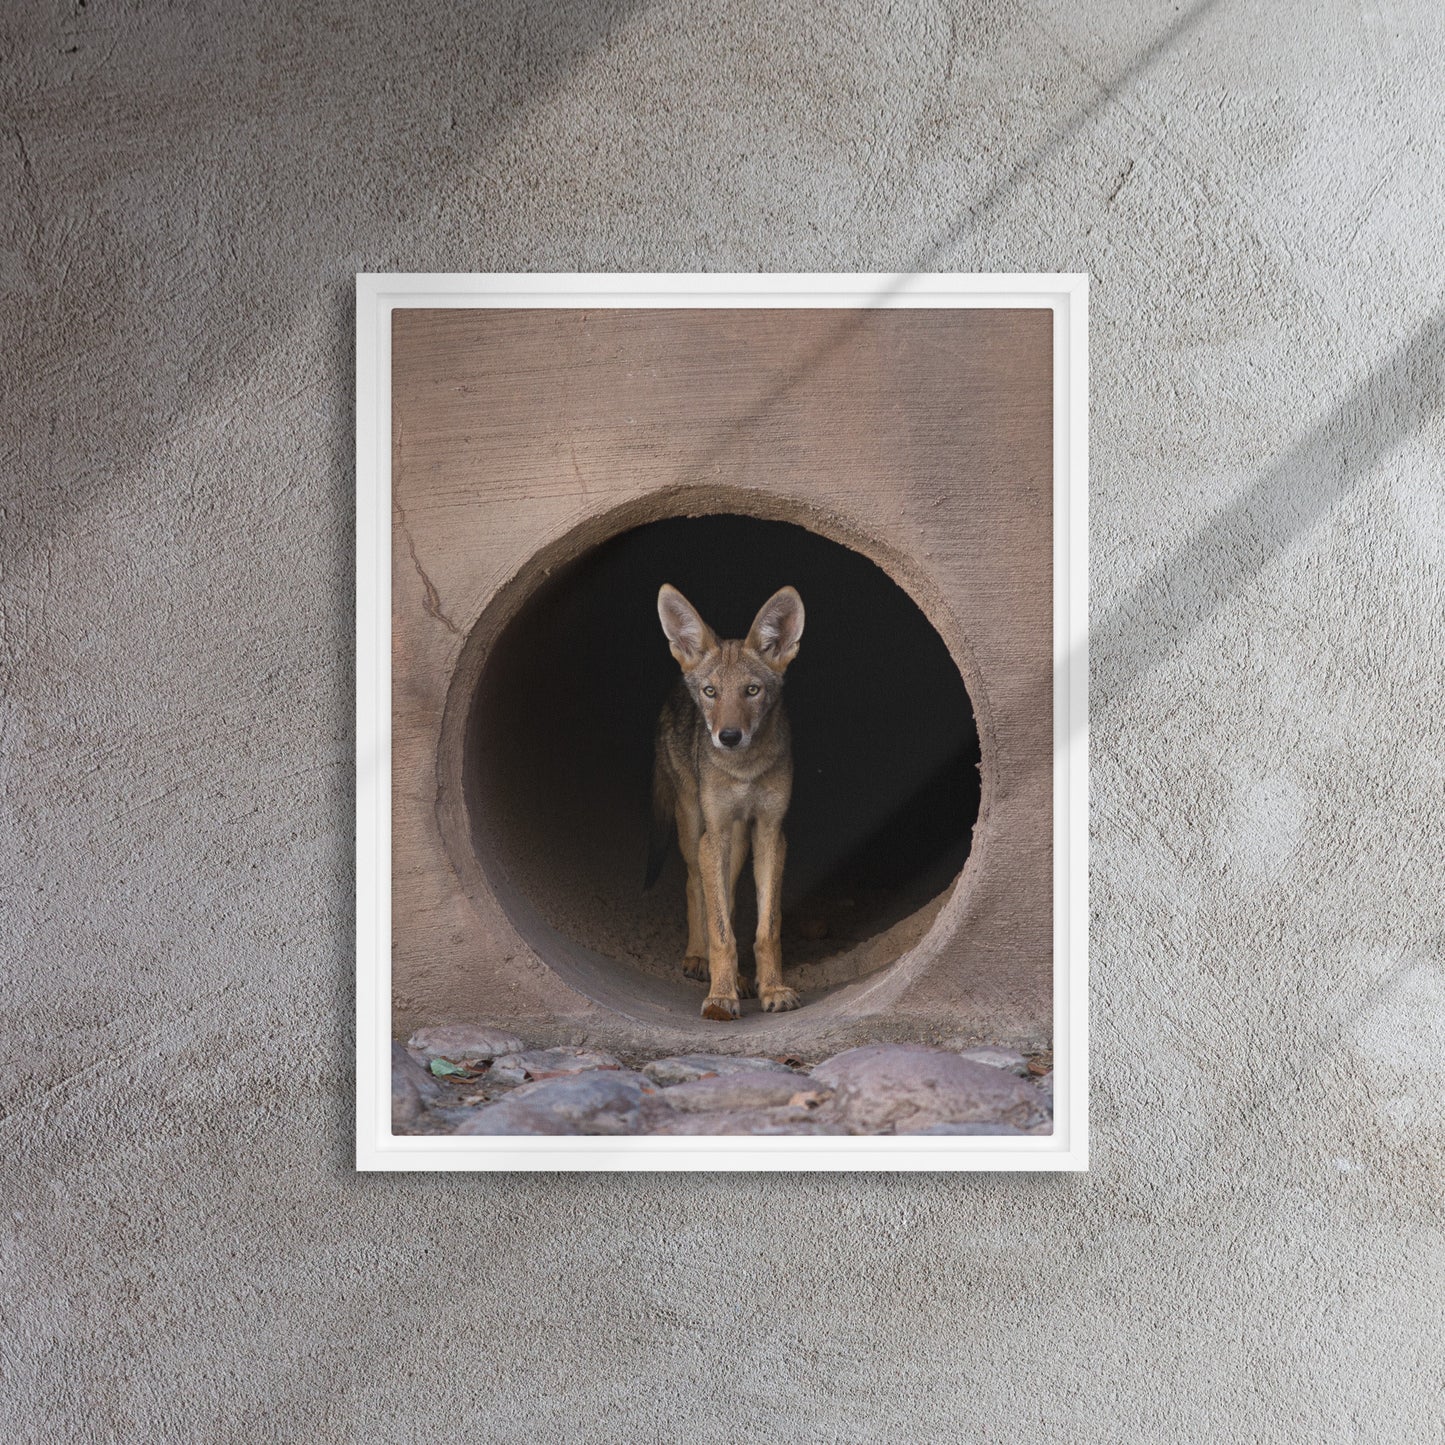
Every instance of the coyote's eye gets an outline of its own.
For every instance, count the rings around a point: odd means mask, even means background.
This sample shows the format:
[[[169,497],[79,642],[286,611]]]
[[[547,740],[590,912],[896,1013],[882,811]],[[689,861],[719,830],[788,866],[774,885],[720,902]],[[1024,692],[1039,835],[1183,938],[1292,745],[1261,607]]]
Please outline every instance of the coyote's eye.
[[[750,697],[758,695],[761,690],[760,686],[756,684],[747,685],[746,691],[746,695]]]
[[[709,698],[715,698],[717,694],[717,690],[714,686],[708,685],[703,688],[702,690],[705,696]]]

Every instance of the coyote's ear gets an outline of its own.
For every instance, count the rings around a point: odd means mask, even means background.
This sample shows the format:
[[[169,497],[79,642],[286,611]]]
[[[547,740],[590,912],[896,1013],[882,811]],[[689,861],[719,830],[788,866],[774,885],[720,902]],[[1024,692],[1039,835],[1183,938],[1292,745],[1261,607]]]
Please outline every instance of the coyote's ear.
[[[798,592],[790,586],[778,590],[761,608],[754,621],[746,642],[774,671],[782,673],[797,655],[804,626],[804,608]]]
[[[669,584],[664,584],[658,594],[658,613],[673,656],[685,672],[691,672],[717,645],[716,636],[682,594]]]

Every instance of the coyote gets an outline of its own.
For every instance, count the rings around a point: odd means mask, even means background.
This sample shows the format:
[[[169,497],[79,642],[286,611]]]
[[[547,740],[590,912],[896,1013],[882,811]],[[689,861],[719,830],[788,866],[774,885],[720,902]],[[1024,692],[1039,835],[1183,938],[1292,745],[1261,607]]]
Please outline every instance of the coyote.
[[[745,640],[720,641],[677,589],[664,584],[658,595],[658,616],[683,675],[661,711],[657,727],[653,780],[653,817],[646,886],[650,887],[660,873],[674,826],[686,866],[688,939],[683,971],[688,977],[709,982],[702,1017],[723,1021],[739,1017],[739,979],[732,916],[737,881],[751,845],[757,897],[756,972],[761,1008],[772,1013],[799,1007],[799,993],[781,982],[780,895],[786,849],[781,825],[790,800],[792,777],[790,731],[781,699],[784,672],[797,654],[805,620],[801,597],[791,586],[780,589],[761,607]]]

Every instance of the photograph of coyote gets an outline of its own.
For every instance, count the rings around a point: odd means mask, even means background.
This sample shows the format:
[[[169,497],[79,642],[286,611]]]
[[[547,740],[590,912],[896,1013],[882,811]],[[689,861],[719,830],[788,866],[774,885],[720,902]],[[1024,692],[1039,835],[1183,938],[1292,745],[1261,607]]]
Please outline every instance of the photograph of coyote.
[[[388,319],[391,520],[390,919],[391,1134],[398,1138],[830,1139],[976,1135],[1043,1146],[1054,1131],[1054,313],[1046,307],[440,306],[399,306]]]
[[[678,590],[666,583],[658,594],[658,616],[683,675],[662,710],[657,731],[647,885],[655,883],[672,830],[687,866],[687,947],[683,974],[708,985],[701,1016],[720,1021],[739,1018],[739,996],[757,996],[765,1012],[797,1009],[801,1001],[798,991],[783,984],[780,933],[781,889],[786,847],[782,827],[792,793],[791,738],[782,697],[784,673],[799,651],[804,621],[803,601],[791,586],[779,590],[762,607],[745,639],[721,642]],[[754,861],[758,922],[755,949],[756,985],[739,973],[733,915],[737,881],[751,849]]]

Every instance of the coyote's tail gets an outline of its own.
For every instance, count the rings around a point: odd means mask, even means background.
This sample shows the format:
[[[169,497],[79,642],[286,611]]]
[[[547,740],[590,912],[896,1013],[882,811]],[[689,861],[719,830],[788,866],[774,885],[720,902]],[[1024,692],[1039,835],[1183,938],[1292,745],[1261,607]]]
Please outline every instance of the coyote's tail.
[[[648,854],[644,890],[649,890],[656,882],[662,871],[675,828],[673,791],[659,759],[654,771],[652,794],[652,810],[648,844]]]

